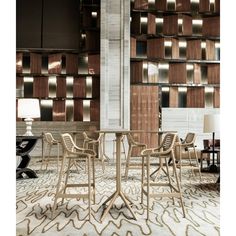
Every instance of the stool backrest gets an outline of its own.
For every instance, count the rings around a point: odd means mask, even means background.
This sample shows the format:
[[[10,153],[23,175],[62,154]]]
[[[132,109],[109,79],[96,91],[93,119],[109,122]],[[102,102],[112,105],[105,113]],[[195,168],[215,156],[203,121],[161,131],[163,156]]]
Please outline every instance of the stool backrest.
[[[161,145],[163,149],[163,151],[171,150],[174,146],[176,141],[176,138],[177,134],[171,133],[167,133],[164,138],[161,144]]]
[[[183,140],[183,144],[186,144],[190,145],[194,144],[196,138],[196,134],[194,133],[187,133],[187,134],[184,141]]]
[[[67,151],[73,152],[74,150],[75,144],[70,134],[68,133],[63,133],[65,134],[61,134],[62,144],[64,150]]]
[[[55,140],[50,132],[46,132],[48,133],[44,133],[44,135],[45,141],[49,143],[50,144],[54,144],[52,143],[57,141]]]

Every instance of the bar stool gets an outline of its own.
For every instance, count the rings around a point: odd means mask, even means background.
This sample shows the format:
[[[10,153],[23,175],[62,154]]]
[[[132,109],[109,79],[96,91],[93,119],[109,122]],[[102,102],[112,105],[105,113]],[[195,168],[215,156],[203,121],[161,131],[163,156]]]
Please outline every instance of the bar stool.
[[[52,218],[53,218],[58,198],[62,198],[62,205],[65,198],[87,198],[88,200],[89,221],[91,217],[91,199],[93,195],[93,202],[95,205],[95,173],[94,162],[95,152],[92,150],[80,148],[76,146],[70,134],[66,133],[61,135],[63,150],[63,157],[56,190],[55,198],[52,210]],[[88,182],[84,183],[76,184],[68,183],[71,164],[73,160],[79,161],[83,161],[88,160],[86,161],[88,172],[87,170]],[[68,193],[65,191],[69,188],[75,188],[77,189],[81,187],[82,188],[87,187],[89,191],[81,193]],[[92,181],[91,178],[91,171],[92,173]],[[66,161],[68,163],[66,166]],[[90,167],[92,163],[92,168]]]
[[[143,195],[146,195],[147,199],[147,217],[148,221],[149,219],[150,197],[169,197],[173,199],[173,205],[174,203],[174,198],[179,198],[183,213],[184,218],[185,216],[185,211],[183,203],[182,196],[181,188],[179,180],[177,173],[174,153],[173,149],[175,144],[176,134],[171,133],[167,133],[164,138],[160,146],[157,148],[144,149],[141,153],[142,159],[142,166],[141,189],[141,202],[143,205]],[[163,182],[163,174],[158,182],[150,181],[150,157],[159,158],[159,168],[156,175],[160,176],[161,170],[167,178],[167,182]],[[170,192],[155,193],[151,193],[150,186],[161,186],[170,188]],[[170,175],[167,158],[171,157],[173,161],[174,176],[176,184],[175,187],[174,182]],[[146,172],[147,174],[145,182],[145,165],[146,167]],[[162,163],[164,158],[165,164]],[[146,160],[146,165],[145,163]]]
[[[180,169],[180,182],[182,182],[182,171],[183,169],[187,170],[189,169],[194,175],[194,170],[197,170],[199,174],[200,180],[201,183],[201,172],[195,147],[196,134],[194,133],[190,133],[189,131],[186,136],[182,143],[180,141],[175,144],[175,158],[177,162],[176,167]]]
[[[102,165],[102,169],[104,173],[105,168],[104,155],[103,147],[104,137],[104,133],[99,133],[99,135],[97,139],[94,139],[88,136],[86,132],[83,132],[84,140],[83,144],[83,148],[84,148],[88,149],[91,144],[93,150],[97,153],[97,158],[101,161]]]
[[[46,132],[48,133],[43,133],[43,140],[45,147],[43,153],[42,159],[41,170],[42,170],[44,164],[46,165],[46,169],[47,171],[48,163],[51,161],[55,160],[55,158],[50,157],[52,147],[55,146],[57,146],[57,173],[59,170],[59,163],[60,147],[60,143],[62,143],[58,140],[56,140],[50,132]],[[45,155],[47,150],[48,147],[48,155]]]
[[[142,149],[148,148],[146,144],[135,141],[130,133],[128,133],[127,136],[127,138],[129,146],[127,158],[126,162],[125,177],[126,181],[128,177],[128,173],[129,169],[137,169],[137,168],[141,169],[141,163],[130,163],[130,160],[133,148],[138,147]]]

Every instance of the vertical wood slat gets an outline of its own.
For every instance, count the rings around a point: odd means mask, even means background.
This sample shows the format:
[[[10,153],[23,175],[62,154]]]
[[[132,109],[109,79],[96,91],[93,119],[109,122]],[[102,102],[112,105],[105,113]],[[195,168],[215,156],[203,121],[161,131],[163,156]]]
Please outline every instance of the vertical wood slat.
[[[165,39],[163,38],[154,38],[152,39],[147,39],[147,57],[150,58],[165,58],[165,52],[164,43]]]
[[[100,105],[99,107],[100,103],[99,100],[91,100],[90,105],[90,121],[99,121],[100,119]]]
[[[215,17],[205,17],[203,18],[202,33],[203,36],[216,36],[214,37],[220,36],[220,18],[217,16],[213,16]]]
[[[214,87],[214,92],[213,97],[214,95],[213,103],[213,107],[216,108],[220,108],[220,88],[216,87],[215,89]]]
[[[136,56],[136,38],[132,37],[130,39],[130,56],[131,58],[135,58]]]
[[[209,64],[207,68],[207,72],[208,84],[220,84],[220,64]]]
[[[215,41],[211,40],[206,40],[206,60],[215,60]]]
[[[194,75],[193,82],[196,84],[200,84],[201,82],[201,65],[194,63]]]
[[[200,0],[199,5],[199,12],[209,12],[210,10],[210,0]]]
[[[88,55],[88,73],[91,74],[100,74],[100,55],[98,54],[94,54],[92,55]]]
[[[66,77],[58,76],[57,77],[57,83],[56,96],[59,98],[65,98],[66,96]]]
[[[148,13],[148,18],[147,33],[150,34],[156,34],[156,21],[155,23],[156,16],[154,14]]]
[[[137,9],[148,9],[148,0],[135,0],[134,3],[134,8]]]
[[[187,107],[190,108],[204,108],[205,106],[205,92],[204,87],[197,87],[193,88],[189,87],[187,89]]]
[[[74,102],[74,121],[83,121],[83,100],[79,100],[75,99]]]
[[[187,59],[201,60],[202,59],[201,48],[201,40],[197,40],[199,39],[195,40],[188,40],[187,43]]]
[[[53,103],[53,121],[66,121],[66,115],[65,104],[65,100],[54,100]]]
[[[66,73],[69,74],[77,74],[78,72],[78,55],[76,54],[66,54]]]
[[[99,98],[100,96],[100,80],[97,78],[93,78],[92,83],[92,98]]]
[[[186,63],[169,63],[169,81],[170,85],[172,83],[184,83],[182,84],[186,83],[187,73],[186,67]]]
[[[40,74],[42,69],[42,55],[37,53],[30,53],[30,72],[32,73],[36,73]]]
[[[48,55],[48,73],[53,74],[60,74],[62,71],[62,54],[60,53],[58,54],[52,54]]]
[[[154,1],[156,2],[156,6],[157,10],[159,10],[163,11],[167,10],[167,0],[157,0],[159,1]]]
[[[192,9],[191,8],[190,0],[176,0],[176,11],[184,11],[188,12]]]
[[[178,87],[170,87],[169,90],[169,107],[176,107],[174,108],[178,107]]]
[[[48,81],[48,77],[34,77],[33,88],[33,97],[44,98],[50,97],[49,96],[49,90]]]
[[[183,19],[182,32],[181,31],[182,35],[191,36],[192,34],[192,16],[184,15],[182,15],[181,18]]]
[[[176,15],[165,15],[163,18],[163,34],[170,35],[177,35],[178,33],[178,16]]]
[[[73,91],[73,97],[76,98],[86,98],[86,82],[85,78],[74,78]]]
[[[143,62],[131,62],[131,83],[142,83],[143,81]]]

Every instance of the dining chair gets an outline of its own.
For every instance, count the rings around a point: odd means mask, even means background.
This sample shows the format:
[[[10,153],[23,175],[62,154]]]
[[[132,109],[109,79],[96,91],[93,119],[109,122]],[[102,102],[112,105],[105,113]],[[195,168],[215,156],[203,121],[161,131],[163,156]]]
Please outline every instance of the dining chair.
[[[140,163],[134,162],[130,162],[133,149],[136,148],[141,148],[141,150],[147,148],[147,145],[143,143],[135,141],[131,134],[129,132],[127,135],[128,144],[129,146],[128,153],[126,161],[125,176],[126,181],[128,178],[128,173],[129,169],[141,169],[142,165],[141,166],[141,161]]]
[[[59,167],[60,151],[60,144],[61,142],[53,137],[52,133],[49,132],[43,133],[43,137],[44,147],[43,153],[41,167],[41,171],[43,167],[43,165],[46,165],[45,168],[47,171],[48,163],[51,161],[55,161],[55,159],[56,158],[50,157],[53,146],[57,146],[57,172],[59,171]]]
[[[182,142],[180,141],[176,142],[175,147],[175,158],[177,162],[176,166],[180,169],[180,182],[182,182],[182,170],[189,170],[191,171],[193,175],[195,175],[195,171],[193,170],[197,170],[199,174],[200,180],[201,183],[201,172],[199,162],[199,158],[198,158],[195,146],[196,134],[191,132],[190,132],[188,133],[187,133],[185,138]]]
[[[95,205],[95,167],[94,163],[95,151],[78,147],[74,142],[73,139],[69,133],[64,133],[66,134],[61,134],[61,138],[63,150],[63,157],[57,184],[55,197],[53,206],[52,211],[52,218],[53,218],[57,203],[58,198],[62,198],[62,205],[65,198],[88,198],[88,211],[89,221],[91,217],[91,200],[93,196],[93,202]],[[69,181],[70,170],[72,165],[71,164],[73,160],[79,161],[83,161],[87,166],[87,175],[88,181],[84,183],[68,183]],[[75,188],[78,192],[74,193],[67,192],[68,188]],[[79,192],[77,188],[81,188],[83,189],[87,187],[88,188],[87,192]],[[92,181],[91,178],[91,171],[92,173]],[[81,174],[79,171],[76,173]],[[84,170],[80,170],[81,172]]]
[[[180,204],[182,208],[183,213],[183,217],[185,217],[185,210],[183,202],[182,195],[181,187],[177,172],[174,151],[174,147],[176,138],[176,134],[171,133],[167,133],[163,139],[163,140],[159,147],[153,148],[145,149],[141,151],[142,161],[142,165],[141,188],[141,202],[143,205],[143,198],[145,194],[147,198],[147,220],[149,220],[150,198],[161,197],[168,197],[173,199],[173,204],[175,203],[174,198],[180,199]],[[157,178],[153,181],[151,181],[150,176],[150,158],[155,158],[159,159],[159,168],[157,172]],[[172,158],[173,162],[174,175],[173,178],[170,174],[168,163],[168,158]],[[165,191],[159,192],[159,188],[156,190],[153,188],[151,192],[151,187],[157,187],[155,186],[162,187],[169,187],[171,192]],[[146,177],[145,174],[145,166],[146,168]]]

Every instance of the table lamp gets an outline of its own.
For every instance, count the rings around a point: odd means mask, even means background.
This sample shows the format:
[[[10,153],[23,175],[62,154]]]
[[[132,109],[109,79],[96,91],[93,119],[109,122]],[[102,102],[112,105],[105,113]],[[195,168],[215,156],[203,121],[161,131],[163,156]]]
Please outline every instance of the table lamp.
[[[219,132],[220,130],[220,115],[218,114],[206,114],[208,115],[204,115],[204,125],[203,132],[206,133],[212,133],[212,140],[213,144],[212,147],[213,161],[213,165],[209,166],[210,170],[215,171],[213,172],[217,171],[217,166],[215,165],[214,164],[215,145],[215,132]]]
[[[32,124],[33,118],[39,118],[40,116],[40,111],[39,100],[37,99],[31,99],[25,98],[27,99],[18,99],[18,117],[20,118],[24,118],[24,120],[26,124],[26,134],[25,132],[24,136],[33,136],[32,129]]]

